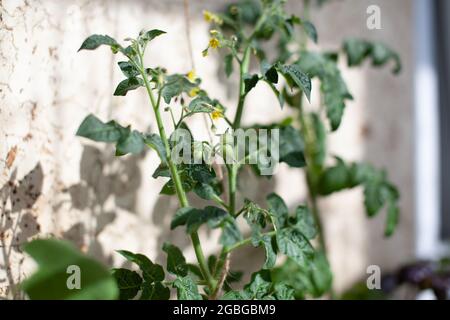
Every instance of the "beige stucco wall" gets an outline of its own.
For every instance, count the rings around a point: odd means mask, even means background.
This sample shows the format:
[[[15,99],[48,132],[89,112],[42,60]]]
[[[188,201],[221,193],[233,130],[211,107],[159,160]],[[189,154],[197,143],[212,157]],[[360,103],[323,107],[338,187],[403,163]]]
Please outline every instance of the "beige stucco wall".
[[[0,297],[18,297],[15,287],[30,268],[29,260],[20,252],[20,245],[36,236],[52,235],[71,240],[79,247],[109,264],[124,263],[112,250],[123,249],[142,252],[159,261],[164,259],[159,249],[164,241],[169,240],[186,249],[187,256],[193,261],[193,255],[188,238],[181,232],[168,232],[171,216],[177,205],[175,199],[157,195],[163,182],[150,177],[158,163],[155,153],[150,152],[140,157],[113,158],[111,146],[89,143],[73,135],[84,116],[92,111],[105,120],[113,118],[141,130],[156,129],[144,92],[132,92],[125,98],[111,96],[121,76],[116,64],[117,58],[107,49],[77,53],[77,49],[84,38],[93,33],[109,34],[118,39],[137,34],[143,28],[161,28],[169,33],[150,46],[146,59],[150,65],[163,65],[171,72],[188,72],[191,66],[188,56],[182,1],[138,0],[134,1],[30,0],[2,0],[0,6]],[[387,69],[373,71],[368,65],[361,69],[347,70],[343,62],[344,75],[355,98],[347,107],[342,129],[330,137],[330,149],[347,160],[368,160],[379,166],[385,166],[394,182],[398,184],[402,193],[402,219],[398,233],[390,240],[382,240],[384,214],[369,222],[364,215],[361,189],[343,192],[319,203],[326,219],[325,226],[337,290],[343,289],[364,274],[368,264],[380,264],[385,271],[413,257],[412,102],[412,0],[344,0],[333,2],[319,11],[313,11],[312,16],[319,31],[321,48],[336,49],[346,36],[361,36],[386,42],[401,54],[405,71],[395,79]],[[222,63],[217,53],[203,59],[201,52],[208,40],[208,25],[202,20],[201,9],[219,10],[227,1],[191,0],[191,28],[197,74],[204,79],[204,86],[233,110],[236,93],[235,79],[227,80],[221,75]],[[302,172],[282,166],[276,178],[257,182],[251,175],[243,179],[241,187],[247,196],[261,201],[268,192],[274,190],[283,196],[292,208],[304,201],[305,191]],[[288,111],[280,111],[275,100],[264,86],[258,86],[249,96],[244,123],[271,122],[286,116]],[[237,268],[255,269],[263,258],[259,252],[251,250],[236,253],[234,260]],[[377,3],[382,9],[382,30],[370,31],[366,28],[366,7]],[[214,253],[217,233],[203,233],[202,240],[208,252]],[[193,122],[199,137],[206,137],[204,121],[200,117]],[[291,1],[290,6],[297,15],[301,13],[300,1]]]

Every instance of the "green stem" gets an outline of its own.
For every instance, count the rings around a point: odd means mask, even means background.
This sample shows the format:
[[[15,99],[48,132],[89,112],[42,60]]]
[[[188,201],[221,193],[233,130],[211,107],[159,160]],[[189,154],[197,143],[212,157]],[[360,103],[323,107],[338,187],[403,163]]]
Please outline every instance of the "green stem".
[[[232,164],[227,166],[228,172],[228,177],[229,199],[229,203],[228,207],[229,209],[229,213],[233,216],[235,216],[236,206],[236,199],[237,183],[237,179],[238,167],[236,164]]]
[[[224,254],[227,254],[243,246],[251,244],[252,240],[251,236],[250,238],[247,238],[239,242],[238,242],[231,246],[226,248],[224,251]],[[264,234],[261,235],[263,236],[267,236],[271,237],[277,234],[275,230],[273,231],[271,231]]]
[[[140,61],[140,72],[143,78],[144,82],[150,101],[152,105],[161,139],[163,141],[166,153],[167,162],[181,207],[188,207],[189,203],[176,167],[171,158],[171,150],[164,127],[159,108],[160,100],[160,95],[158,96],[158,100],[156,101],[153,93],[142,62],[143,58],[141,53],[139,53]],[[202,273],[209,286],[210,290],[213,290],[215,286],[215,281],[210,273],[200,242],[199,237],[197,232],[193,232],[190,236],[192,241],[195,253]]]
[[[246,96],[245,91],[245,87],[244,76],[248,73],[250,61],[250,46],[247,46],[247,47],[244,52],[244,55],[240,64],[239,83],[239,97],[237,109],[235,117],[233,124],[233,129],[236,129],[240,127],[241,120],[242,118],[245,99]]]

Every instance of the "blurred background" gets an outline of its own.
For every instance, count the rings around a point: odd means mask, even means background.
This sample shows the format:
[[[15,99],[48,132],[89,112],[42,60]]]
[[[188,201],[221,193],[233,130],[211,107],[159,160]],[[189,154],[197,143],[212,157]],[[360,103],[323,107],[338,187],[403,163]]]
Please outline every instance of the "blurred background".
[[[163,242],[169,240],[186,250],[187,259],[193,261],[194,255],[188,238],[181,232],[169,231],[171,216],[177,207],[176,199],[159,195],[163,182],[150,177],[158,164],[155,152],[115,159],[112,146],[90,143],[75,136],[76,129],[87,114],[94,113],[104,120],[114,119],[142,131],[155,129],[145,92],[137,90],[124,97],[113,97],[112,93],[121,78],[116,57],[107,49],[76,53],[82,41],[92,33],[107,34],[119,40],[138,34],[141,29],[159,28],[168,32],[147,49],[146,61],[149,65],[166,67],[170,73],[187,73],[191,68],[184,2],[180,0],[89,1],[85,0],[1,0],[0,8],[0,298],[20,298],[17,285],[30,270],[30,262],[20,249],[22,244],[37,236],[53,236],[69,240],[83,251],[93,255],[108,265],[119,265],[124,262],[113,250],[122,249],[143,253],[158,261],[164,260],[159,251]],[[366,219],[361,188],[339,193],[320,201],[336,292],[344,292],[356,282],[366,278],[368,265],[379,265],[383,275],[393,272],[403,265],[422,259],[439,259],[447,254],[450,235],[450,171],[446,165],[450,160],[449,144],[450,98],[450,2],[425,0],[332,0],[320,7],[314,7],[310,18],[319,31],[319,50],[338,50],[345,38],[354,37],[383,42],[399,53],[404,71],[398,76],[392,75],[391,68],[373,69],[368,63],[361,68],[347,69],[345,60],[340,62],[344,78],[355,99],[348,103],[340,130],[329,137],[330,152],[350,161],[369,161],[377,167],[384,167],[401,192],[401,220],[398,230],[390,240],[383,237],[384,213],[371,220]],[[223,57],[215,52],[204,59],[201,53],[208,43],[208,25],[203,19],[202,10],[220,11],[233,0],[189,0],[189,21],[196,72],[211,95],[222,101],[233,115],[237,90],[235,76],[227,80],[223,73]],[[262,201],[267,193],[274,191],[281,195],[292,209],[305,201],[306,191],[302,171],[282,166],[274,179],[261,181],[248,173],[241,180],[242,196]],[[289,116],[289,110],[280,110],[274,96],[262,85],[249,94],[243,124],[271,123]],[[251,249],[238,251],[233,258],[236,270],[256,271],[264,259],[262,251]],[[381,8],[381,30],[369,30],[366,25],[370,4]],[[204,231],[201,237],[208,254],[217,251],[218,233]],[[192,122],[196,137],[207,137],[207,128],[200,116]],[[287,4],[292,13],[302,16],[302,1],[291,1]]]

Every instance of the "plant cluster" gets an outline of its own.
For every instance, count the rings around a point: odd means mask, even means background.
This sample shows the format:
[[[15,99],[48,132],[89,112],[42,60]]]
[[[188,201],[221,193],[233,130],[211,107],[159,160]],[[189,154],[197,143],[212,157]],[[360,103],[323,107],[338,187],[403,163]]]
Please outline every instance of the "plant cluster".
[[[157,133],[142,133],[113,121],[105,122],[93,115],[86,116],[76,135],[96,141],[116,144],[116,156],[141,153],[147,147],[156,151],[161,162],[152,177],[167,180],[160,194],[177,196],[180,208],[173,214],[171,229],[183,227],[191,239],[197,262],[188,264],[181,250],[171,243],[165,243],[162,249],[168,256],[165,269],[142,254],[122,250],[117,252],[139,268],[139,272],[123,268],[113,270],[112,274],[119,290],[121,299],[169,299],[173,288],[179,299],[286,299],[318,297],[331,292],[332,276],[326,254],[326,244],[318,204],[318,198],[349,188],[363,186],[367,213],[370,218],[387,206],[386,235],[390,236],[394,231],[399,218],[398,191],[388,180],[385,172],[363,163],[349,163],[336,156],[331,167],[326,145],[327,135],[337,130],[342,122],[346,103],[353,98],[338,68],[338,58],[345,57],[350,67],[359,66],[368,59],[377,67],[394,60],[396,74],[402,69],[398,55],[384,45],[359,39],[349,39],[335,52],[308,51],[308,41],[318,42],[317,30],[308,18],[309,1],[305,1],[304,17],[287,14],[284,0],[244,1],[228,6],[223,13],[204,12],[205,19],[211,23],[210,40],[202,55],[207,56],[218,50],[224,54],[224,72],[229,77],[236,71],[239,79],[237,104],[233,119],[229,108],[207,93],[193,70],[184,74],[170,74],[166,68],[144,65],[144,55],[150,44],[166,32],[159,30],[142,31],[136,38],[127,39],[126,47],[107,35],[92,35],[82,43],[80,50],[94,50],[101,46],[109,46],[113,53],[125,57],[118,65],[124,76],[114,92],[115,96],[126,96],[130,91],[143,88],[147,92],[152,113],[157,125]],[[290,211],[280,195],[268,194],[264,205],[248,199],[238,204],[239,173],[248,166],[259,176],[263,163],[246,164],[249,154],[239,155],[233,144],[195,141],[186,120],[201,113],[209,117],[215,131],[214,122],[221,118],[229,125],[225,135],[243,127],[241,121],[245,110],[246,98],[260,82],[275,94],[281,108],[286,105],[292,108],[291,116],[279,123],[251,125],[244,129],[279,129],[279,161],[291,167],[305,170],[309,201]],[[218,157],[235,159],[220,166],[227,172],[222,179],[218,167],[209,163],[179,163],[174,160],[174,150],[179,142],[161,116],[162,112],[170,112],[173,122],[170,127],[173,132],[181,128],[190,132],[192,143]],[[233,251],[244,246],[264,249],[266,258],[261,270],[252,274],[250,282],[238,289],[235,285],[243,273],[229,269]],[[220,250],[217,255],[205,257],[198,233],[200,228],[221,229]],[[42,261],[40,270],[26,282],[24,287],[31,298],[44,296],[42,279],[52,277],[43,267],[48,261]],[[304,104],[310,102],[313,77],[320,80],[320,104],[312,111],[305,111]],[[39,263],[41,250],[58,247],[58,243],[41,241],[39,245],[31,243],[26,249]],[[109,290],[107,295],[97,291],[106,287],[93,284],[91,297],[111,298],[115,294],[113,286],[102,274]],[[207,202],[203,208],[191,207],[187,195],[190,191]],[[276,58],[270,60],[265,50],[269,41],[276,44]],[[241,219],[250,226],[251,234],[247,237],[242,234],[238,223]],[[276,267],[277,257],[288,257]],[[62,269],[52,268],[54,273],[63,274]],[[61,288],[65,297],[70,297],[70,292]]]

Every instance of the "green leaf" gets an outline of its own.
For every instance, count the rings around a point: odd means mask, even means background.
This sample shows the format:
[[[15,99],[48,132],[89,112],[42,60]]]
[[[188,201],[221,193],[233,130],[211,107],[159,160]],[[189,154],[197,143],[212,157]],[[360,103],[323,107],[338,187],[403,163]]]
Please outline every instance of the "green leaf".
[[[144,148],[144,138],[142,134],[136,131],[131,131],[130,127],[123,127],[114,121],[110,121],[106,124],[93,115],[89,115],[84,119],[77,132],[77,136],[81,136],[98,142],[103,142],[116,143],[116,155],[121,156],[129,153],[138,154],[142,152]]]
[[[95,116],[91,114],[84,119],[75,135],[83,137],[99,142],[117,142],[121,137],[125,129],[119,125],[114,121],[111,121],[107,123],[104,123]]]
[[[279,284],[286,284],[294,289],[294,297],[297,299],[304,299],[308,297],[318,298],[322,296],[330,290],[332,285],[332,275],[329,264],[323,252],[316,251],[312,259],[302,266],[289,258],[282,266],[272,270],[271,275],[276,289]],[[275,288],[275,294],[277,291]]]
[[[128,132],[122,136],[119,140],[116,145],[116,156],[120,156],[125,155],[129,153],[134,154],[140,154],[143,150],[145,145],[144,140],[142,134],[134,130],[135,131],[128,130]]]
[[[244,75],[245,93],[246,94],[248,94],[257,84],[259,80],[259,76],[257,74],[251,75],[248,74]]]
[[[270,193],[266,198],[266,202],[267,201],[270,213],[272,214],[275,219],[275,223],[278,228],[281,228],[285,226],[288,218],[289,216],[289,212],[287,206],[282,198],[278,195],[274,193]]]
[[[164,281],[164,271],[161,265],[155,264],[148,258],[144,255],[140,254],[136,254],[125,250],[118,250],[117,252],[127,259],[127,260],[136,264],[140,268],[143,277],[145,281],[150,283]]]
[[[197,231],[203,223],[208,223],[209,227],[214,228],[220,227],[222,223],[229,215],[227,212],[219,208],[211,206],[206,206],[203,210],[187,207],[189,208],[182,208],[178,210],[173,219],[171,225],[171,230],[181,225],[187,225],[187,232],[190,234]]]
[[[227,77],[229,77],[233,72],[233,55],[231,54],[227,54],[224,59],[225,65],[225,72]]]
[[[290,286],[286,284],[282,283],[277,283],[274,287],[274,294],[277,300],[293,300],[295,299],[294,294],[294,289]]]
[[[308,207],[304,206],[298,206],[295,213],[294,226],[308,239],[313,239],[316,237],[318,230],[312,214]]]
[[[209,97],[205,96],[198,96],[189,103],[188,109],[190,113],[210,113],[214,111],[215,109],[215,102],[210,99]]]
[[[316,43],[318,42],[318,38],[317,31],[315,27],[311,22],[307,21],[303,21],[302,24],[302,25],[308,37]]]
[[[85,39],[78,51],[83,50],[93,50],[98,48],[99,46],[104,45],[110,46],[111,48],[115,50],[119,48],[120,46],[116,41],[116,40],[107,35],[102,35],[94,34]]]
[[[184,92],[184,93],[188,93],[194,88],[198,87],[198,83],[193,83],[188,80],[184,75],[177,74],[168,76],[164,86],[161,91],[161,94],[165,102],[168,104],[170,103],[171,99],[180,95]]]
[[[328,195],[338,191],[340,191],[350,187],[351,180],[349,169],[343,161],[338,161],[337,165],[333,167],[327,168],[323,173],[320,178],[318,186],[319,192],[322,195]]]
[[[138,76],[140,73],[138,69],[136,69],[136,67],[128,61],[119,61],[118,64],[123,74],[128,78],[132,78]]]
[[[278,74],[277,70],[275,66],[270,66],[264,74],[265,79],[266,79],[270,82],[274,84],[277,84],[278,82]]]
[[[388,213],[386,222],[385,235],[387,237],[389,237],[393,235],[399,223],[400,211],[399,207],[397,206],[395,202],[391,202],[388,206]]]
[[[228,291],[219,299],[222,300],[250,300],[250,298],[247,293],[246,293],[242,291]]]
[[[126,96],[127,92],[133,90],[138,89],[138,88],[143,86],[144,84],[143,80],[140,78],[134,77],[130,77],[120,82],[116,89],[114,93],[114,96]]]
[[[280,128],[279,147],[279,157],[280,162],[284,162],[290,166],[295,168],[299,168],[304,167],[306,163],[304,155],[304,143],[302,138],[300,135],[298,130],[289,125],[290,126],[284,126]]]
[[[278,71],[285,77],[289,85],[293,88],[294,84],[304,92],[309,102],[310,101],[312,85],[311,87],[311,80],[308,75],[304,73],[298,65],[283,65],[279,64],[277,67]]]
[[[75,249],[72,245],[67,242],[53,239],[38,239],[24,245],[24,251],[31,256],[38,265],[38,269],[21,284],[21,288],[25,291],[29,298],[33,300],[79,299],[88,300],[107,300],[116,299],[119,295],[119,291],[116,282],[110,272],[98,262],[86,256]],[[81,280],[81,288],[72,290],[68,288],[68,283],[72,284],[70,277],[76,275],[75,273],[71,274],[68,268],[75,265],[79,268]]]
[[[142,35],[140,37],[141,40],[148,42],[152,41],[155,38],[161,35],[167,33],[164,31],[156,29],[152,29],[152,30],[146,32]]]
[[[270,292],[272,286],[272,282],[270,272],[267,270],[262,270],[252,274],[250,283],[244,286],[244,291],[253,299],[261,299]]]
[[[186,263],[186,259],[185,259],[181,250],[177,247],[173,245],[168,243],[164,243],[163,247],[163,251],[167,253],[167,268],[166,266],[167,271],[171,273],[182,277],[187,276],[188,272],[188,267]]]
[[[261,243],[263,244],[265,251],[265,257],[266,255],[264,266],[263,264],[263,269],[272,269],[275,265],[277,257],[275,238],[276,237],[271,237],[267,235],[264,235],[261,239]]]
[[[318,77],[321,82],[321,91],[324,97],[324,101],[326,108],[327,116],[330,122],[331,127],[333,131],[337,130],[340,125],[345,107],[345,103],[347,99],[352,99],[351,93],[350,94],[338,68],[335,60],[331,59],[329,54],[323,54],[304,51],[297,62],[301,69],[311,77]]]
[[[385,45],[381,43],[372,43],[368,41],[361,39],[351,38],[353,39],[347,39],[344,43],[343,49],[347,55],[348,63],[350,67],[354,66],[358,66],[362,64],[365,60],[371,58],[373,66],[383,66],[393,59],[395,65],[392,71],[395,75],[401,72],[402,67],[399,55],[391,49]]]
[[[167,157],[165,148],[164,144],[159,135],[155,134],[147,134],[144,138],[144,143],[151,148],[155,150],[158,154],[163,163],[167,163]]]
[[[277,232],[276,237],[277,241],[277,245],[281,253],[282,253],[293,259],[295,261],[300,264],[304,264],[313,256],[314,252],[313,248],[305,236],[298,229],[291,227],[285,228]]]
[[[120,291],[120,300],[128,300],[132,299],[136,296],[140,289],[143,281],[139,274],[137,272],[126,269],[121,268],[117,269],[113,269],[112,272],[113,275],[116,280],[118,287]]]
[[[184,277],[178,277],[173,283],[173,287],[177,289],[177,296],[178,300],[202,300],[202,296],[199,294],[197,284],[196,286],[195,282],[188,276]]]
[[[144,282],[141,295],[140,300],[169,300],[170,298],[170,289],[165,286],[160,282],[151,283],[147,282]]]
[[[219,241],[224,247],[228,247],[231,246],[240,241],[243,240],[242,234],[240,232],[234,220],[231,216],[227,216],[229,217],[223,221],[222,226],[222,233],[220,238]]]

